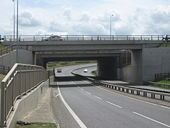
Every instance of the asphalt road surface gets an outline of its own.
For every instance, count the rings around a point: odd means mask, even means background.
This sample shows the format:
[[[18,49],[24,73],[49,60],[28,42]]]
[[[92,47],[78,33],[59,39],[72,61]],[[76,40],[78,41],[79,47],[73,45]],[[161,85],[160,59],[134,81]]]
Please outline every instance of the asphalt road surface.
[[[163,106],[150,103],[132,98],[127,96],[112,92],[100,87],[93,86],[87,81],[61,81],[63,82],[58,82],[59,88],[54,88],[54,90],[58,90],[59,96],[63,98],[65,107],[71,114],[74,120],[76,120],[77,125],[74,124],[74,127],[91,128],[170,128],[170,108]],[[68,67],[61,73],[67,75],[73,69],[70,67]],[[62,120],[62,123],[68,122],[66,121]],[[69,128],[72,128],[71,124]]]

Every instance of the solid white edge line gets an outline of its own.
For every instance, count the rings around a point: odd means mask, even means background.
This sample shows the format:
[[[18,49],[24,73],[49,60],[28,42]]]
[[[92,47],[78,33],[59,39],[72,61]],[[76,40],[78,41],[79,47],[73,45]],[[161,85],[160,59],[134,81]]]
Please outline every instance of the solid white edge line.
[[[107,103],[119,108],[123,108],[122,107],[116,104],[112,103],[108,101],[106,101]]]
[[[81,128],[88,128],[86,126],[75,113],[67,103],[64,99],[60,91],[59,87],[58,86],[58,91],[61,99],[65,106],[73,117],[78,124]]]
[[[127,96],[126,95],[127,98],[138,101],[146,103],[154,106],[158,106],[162,108],[169,109],[170,109],[170,107],[165,106],[153,103],[145,101],[138,99]],[[110,93],[114,93],[110,91],[100,87],[96,87],[98,88],[106,91]],[[117,94],[119,94],[118,92]],[[122,96],[124,96],[123,94]],[[121,95],[121,94],[120,93],[120,95]]]
[[[151,118],[143,115],[139,113],[135,112],[132,112],[135,114],[142,117],[157,123],[170,128],[170,126],[166,124]]]

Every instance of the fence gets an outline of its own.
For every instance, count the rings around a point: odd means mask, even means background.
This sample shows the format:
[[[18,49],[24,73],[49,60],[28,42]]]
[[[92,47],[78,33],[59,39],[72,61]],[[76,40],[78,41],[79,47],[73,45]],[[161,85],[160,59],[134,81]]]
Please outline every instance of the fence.
[[[19,41],[42,41],[55,40],[61,41],[64,40],[68,41],[75,40],[163,40],[164,36],[165,35],[64,35],[56,36],[56,40],[55,37],[54,39],[49,38],[52,36],[54,37],[55,35],[20,35],[19,37]],[[5,35],[3,36],[4,38],[4,42],[8,41],[12,41],[15,42],[17,41],[13,39],[13,35]]]
[[[9,117],[10,113],[13,111],[16,100],[20,98],[31,90],[36,87],[42,82],[48,79],[48,74],[42,67],[38,66],[22,64],[17,64],[19,63],[15,64],[6,76],[2,81],[1,94],[1,126],[2,128],[6,126],[6,122]]]

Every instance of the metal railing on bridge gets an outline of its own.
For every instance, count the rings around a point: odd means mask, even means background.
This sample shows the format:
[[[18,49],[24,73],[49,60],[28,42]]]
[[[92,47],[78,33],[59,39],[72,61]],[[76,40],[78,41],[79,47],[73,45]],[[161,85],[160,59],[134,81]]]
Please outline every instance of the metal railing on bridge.
[[[39,85],[39,84],[48,79],[48,74],[44,68],[39,66],[25,64],[21,64],[17,63],[12,68],[2,81],[1,84],[1,113],[0,117],[1,117],[0,127],[5,127],[7,119],[8,119],[11,112],[13,111],[15,102],[24,95],[31,90]]]
[[[47,41],[53,36],[54,38],[54,36],[58,37],[58,39],[54,39],[56,42],[56,40],[61,41],[68,41],[85,40],[162,40],[164,39],[164,35],[59,35],[61,36],[53,35],[19,35],[19,41]],[[13,39],[13,35],[4,35],[3,37],[4,41],[17,41]]]

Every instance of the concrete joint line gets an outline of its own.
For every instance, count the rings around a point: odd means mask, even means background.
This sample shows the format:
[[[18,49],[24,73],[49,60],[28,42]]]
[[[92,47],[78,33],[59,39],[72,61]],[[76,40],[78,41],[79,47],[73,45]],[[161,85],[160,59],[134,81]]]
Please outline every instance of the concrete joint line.
[[[150,120],[154,122],[162,125],[166,127],[170,128],[170,125],[168,125],[166,124],[151,118],[143,115],[139,113],[135,112],[132,112],[135,114],[146,119]]]
[[[67,103],[64,99],[60,91],[59,86],[58,89],[59,95],[62,101],[67,109],[73,117],[80,127],[81,128],[88,128],[86,126],[75,113]]]

